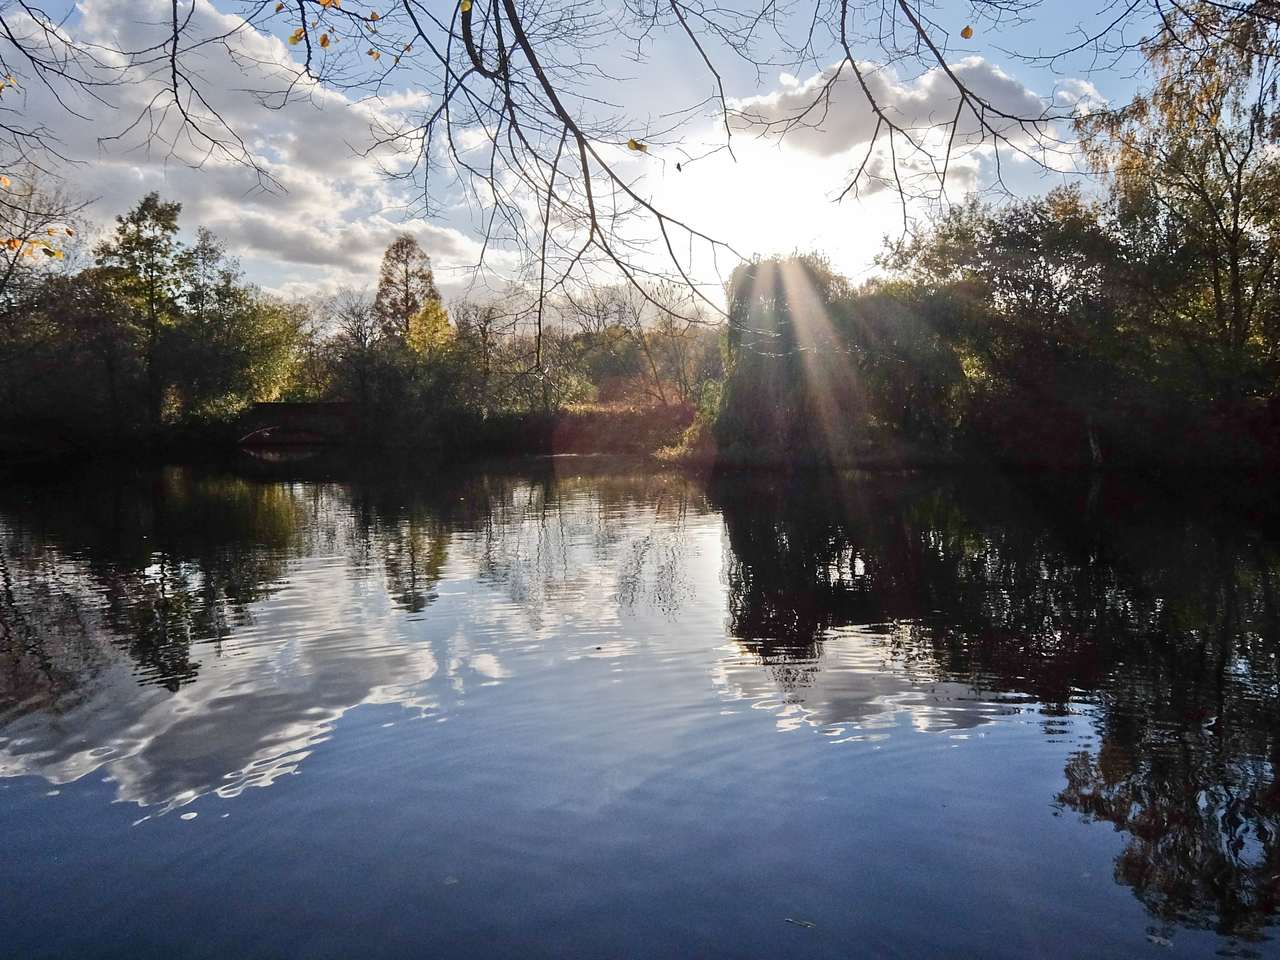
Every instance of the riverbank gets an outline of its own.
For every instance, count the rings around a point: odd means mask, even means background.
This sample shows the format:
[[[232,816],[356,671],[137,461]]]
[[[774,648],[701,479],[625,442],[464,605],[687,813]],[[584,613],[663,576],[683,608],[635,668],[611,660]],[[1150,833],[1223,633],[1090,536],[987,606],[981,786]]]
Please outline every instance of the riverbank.
[[[599,454],[649,458],[677,444],[694,421],[694,408],[679,404],[594,403],[570,405],[549,413],[497,414],[469,423],[466,430],[439,436],[429,443],[396,442],[379,436],[372,425],[358,424],[345,437],[323,436],[312,446],[332,451],[378,451],[414,459],[426,455],[447,460],[468,461],[495,457],[566,454]],[[71,437],[43,425],[11,426],[0,431],[0,468],[36,468],[83,459],[163,461],[218,461],[238,452],[245,434],[260,430],[261,417],[251,420],[247,415],[228,422],[175,425],[153,434],[112,437]],[[255,448],[260,454],[299,455],[307,446],[302,444],[267,445]]]
[[[397,456],[412,462],[470,463],[509,457],[570,455],[615,456],[638,459],[686,470],[721,469],[770,472],[849,470],[885,471],[988,468],[1049,473],[1115,472],[1162,476],[1231,476],[1264,483],[1280,459],[1280,446],[1266,429],[1250,433],[1204,428],[1137,449],[1107,448],[1096,461],[1087,448],[1030,445],[1020,450],[984,442],[979,436],[960,442],[931,444],[905,439],[890,430],[833,433],[826,445],[815,445],[811,438],[718,444],[714,411],[683,404],[613,402],[570,404],[548,413],[495,414],[451,425],[448,432],[397,440],[349,412],[349,429],[339,435],[316,436],[314,445],[299,441],[311,431],[292,423],[292,442],[254,445],[253,452],[262,461],[297,460],[323,449],[340,461],[355,455]],[[315,404],[267,404],[227,422],[174,424],[157,433],[107,437],[68,436],[45,424],[0,427],[0,471],[31,469],[84,460],[163,462],[221,462],[244,453],[246,436],[271,432],[272,413],[324,406]]]

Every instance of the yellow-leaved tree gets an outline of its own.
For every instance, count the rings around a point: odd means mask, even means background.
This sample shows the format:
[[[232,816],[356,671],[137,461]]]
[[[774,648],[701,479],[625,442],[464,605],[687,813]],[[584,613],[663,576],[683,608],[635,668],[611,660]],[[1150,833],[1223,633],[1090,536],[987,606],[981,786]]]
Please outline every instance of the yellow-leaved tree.
[[[448,347],[455,340],[455,332],[449,321],[448,314],[439,299],[429,299],[422,308],[410,320],[406,340],[408,347],[419,355],[431,355]]]

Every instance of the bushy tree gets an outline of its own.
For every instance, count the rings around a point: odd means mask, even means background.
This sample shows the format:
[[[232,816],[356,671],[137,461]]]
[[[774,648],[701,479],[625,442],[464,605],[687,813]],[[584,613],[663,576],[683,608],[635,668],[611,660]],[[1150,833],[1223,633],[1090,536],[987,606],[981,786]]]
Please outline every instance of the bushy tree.
[[[716,441],[730,455],[774,460],[813,457],[843,459],[842,448],[851,443],[862,416],[863,403],[844,344],[844,329],[851,289],[847,281],[832,270],[828,262],[814,255],[756,261],[734,270],[728,289],[730,322],[727,333],[728,361],[720,414],[715,427]]]
[[[158,427],[162,420],[165,387],[161,352],[166,332],[175,325],[179,306],[179,258],[181,247],[177,235],[181,203],[164,201],[153,191],[126,214],[118,216],[115,234],[100,245],[97,251],[97,265],[107,269],[120,303],[126,304],[130,319],[143,333],[142,352],[147,384],[147,409],[151,424]]]
[[[95,249],[95,265],[77,272],[12,273],[0,314],[4,321],[0,339],[10,395],[4,417],[17,430],[40,430],[85,443],[119,442],[134,435],[157,436],[181,423],[228,421],[247,403],[280,395],[292,376],[301,334],[296,313],[245,282],[237,266],[211,232],[199,230],[194,245],[184,245],[178,236],[180,205],[150,194],[117,220],[115,231]],[[45,260],[65,263],[66,230],[56,256]]]
[[[1111,176],[1121,227],[1143,265],[1147,285],[1145,306],[1152,329],[1170,353],[1182,352],[1193,377],[1185,386],[1238,415],[1248,398],[1273,393],[1280,380],[1280,272],[1277,268],[1280,221],[1280,43],[1273,19],[1234,18],[1226,5],[1204,2],[1181,5],[1169,13],[1175,23],[1148,43],[1146,51],[1152,70],[1152,86],[1121,109],[1092,114],[1079,123],[1095,167]]]
[[[1121,427],[1139,399],[1124,388],[1136,382],[1134,364],[1143,358],[1143,340],[1134,326],[1134,285],[1138,275],[1126,259],[1122,239],[1106,207],[1085,201],[1077,189],[1060,189],[1041,197],[993,208],[970,202],[947,213],[929,230],[894,250],[885,262],[902,278],[895,296],[943,339],[964,374],[963,392],[941,402],[952,402],[967,434],[993,448],[1034,457],[1101,460],[1107,426]]]

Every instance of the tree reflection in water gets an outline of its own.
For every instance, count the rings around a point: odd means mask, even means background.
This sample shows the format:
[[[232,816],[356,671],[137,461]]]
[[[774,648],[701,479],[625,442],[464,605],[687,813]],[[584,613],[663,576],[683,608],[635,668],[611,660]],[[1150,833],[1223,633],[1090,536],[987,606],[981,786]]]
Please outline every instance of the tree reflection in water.
[[[199,794],[265,784],[293,768],[342,713],[361,703],[399,702],[434,711],[468,667],[488,681],[503,675],[504,644],[535,643],[557,628],[613,658],[627,652],[641,617],[654,637],[676,621],[712,656],[727,632],[744,654],[719,667],[742,696],[782,696],[814,725],[873,726],[884,710],[908,709],[914,723],[952,729],[987,723],[1018,707],[1092,723],[1099,744],[1071,752],[1055,802],[1062,812],[1113,825],[1125,838],[1114,872],[1160,921],[1212,928],[1237,938],[1262,936],[1280,897],[1280,621],[1277,537],[1255,522],[1229,522],[1221,506],[1162,499],[1145,486],[990,477],[715,478],[707,489],[686,477],[568,462],[448,477],[413,471],[254,478],[190,469],[89,474],[44,488],[0,486],[0,776],[38,772],[59,784],[111,762],[121,799],[170,805]],[[437,618],[454,580],[487,591],[471,612],[509,621],[458,626],[407,631],[403,621]],[[723,596],[699,596],[692,566],[716,544],[713,508],[723,520]],[[58,724],[78,711],[114,754],[65,740]],[[468,651],[470,628],[487,629],[503,642]],[[449,676],[449,688],[424,686],[438,674]],[[692,545],[692,527],[714,538]]]
[[[154,474],[118,473],[105,483],[99,475],[91,488],[72,484],[49,495],[24,497],[24,503],[4,503],[4,523],[0,528],[0,614],[6,636],[2,653],[11,660],[3,681],[17,685],[5,697],[28,703],[39,688],[52,695],[83,679],[93,665],[113,661],[113,648],[124,647],[142,680],[174,690],[195,679],[199,670],[190,657],[193,642],[217,643],[250,616],[250,605],[268,595],[283,575],[287,559],[296,554],[302,507],[285,490],[227,476],[201,476],[174,467]]]
[[[771,668],[782,687],[810,684],[823,663],[825,639],[847,625],[888,624],[878,641],[887,657],[925,678],[963,680],[978,688],[1027,695],[1047,713],[1087,712],[1099,731],[1100,747],[1072,754],[1056,803],[1088,820],[1109,822],[1127,838],[1114,872],[1159,920],[1215,929],[1226,936],[1257,937],[1272,920],[1280,893],[1280,619],[1276,584],[1280,552],[1253,524],[1223,522],[1223,510],[1165,504],[1149,490],[1049,490],[1024,478],[1018,485],[983,476],[935,480],[895,477],[792,483],[721,477],[712,497],[723,512],[731,549],[728,570],[730,630],[743,646]]]
[[[346,711],[365,703],[400,703],[419,716],[441,711],[450,695],[460,701],[468,678],[484,684],[507,675],[497,638],[536,637],[568,619],[587,624],[602,617],[601,598],[611,596],[624,611],[644,601],[672,611],[683,584],[682,512],[701,494],[672,474],[583,476],[537,463],[472,475],[402,473],[248,479],[206,470],[90,472],[38,486],[0,485],[0,777],[36,774],[61,785],[110,764],[119,799],[171,809],[212,791],[227,797],[293,771]],[[450,609],[439,623],[417,624],[435,604],[451,561],[458,581],[495,588],[497,601]],[[481,610],[493,623],[466,622],[464,610]],[[448,686],[428,683],[441,674]]]

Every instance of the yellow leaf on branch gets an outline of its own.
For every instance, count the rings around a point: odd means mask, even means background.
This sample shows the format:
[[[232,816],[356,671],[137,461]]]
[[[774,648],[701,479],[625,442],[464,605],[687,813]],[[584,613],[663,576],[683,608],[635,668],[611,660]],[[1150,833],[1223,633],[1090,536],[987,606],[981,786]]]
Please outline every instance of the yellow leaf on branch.
[[[471,11],[472,7],[472,0],[461,0],[460,5],[460,11],[465,14]]]
[[[330,44],[330,38],[328,33],[322,33],[319,39],[319,44],[321,48],[327,48]]]
[[[966,25],[960,32],[961,37],[967,40],[972,38],[974,34],[974,30],[970,25]]]
[[[299,26],[288,38],[288,43],[291,45],[296,45],[305,37],[305,29]]]
[[[627,146],[630,150],[640,152],[647,152],[649,148],[647,144],[632,138],[627,141]]]

